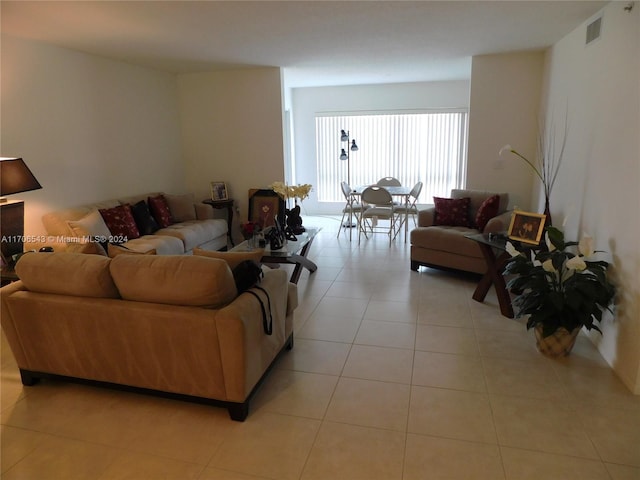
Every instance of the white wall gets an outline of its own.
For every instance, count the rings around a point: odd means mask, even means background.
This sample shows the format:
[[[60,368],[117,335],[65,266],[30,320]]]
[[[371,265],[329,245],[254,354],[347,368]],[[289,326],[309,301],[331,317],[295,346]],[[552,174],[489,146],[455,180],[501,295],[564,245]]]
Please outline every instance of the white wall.
[[[453,81],[451,82],[440,82],[334,87],[304,88],[293,89],[293,124],[295,144],[294,157],[296,173],[295,183],[306,183],[317,185],[315,149],[315,113],[320,112],[345,112],[423,109],[434,108],[466,108],[469,104],[469,81]],[[303,213],[310,214],[335,214],[340,212],[344,203],[318,203],[316,194],[313,190],[310,197],[302,203]]]
[[[467,188],[492,191],[509,191],[511,205],[525,210],[543,212],[544,207],[531,202],[533,177],[532,170],[525,162],[510,154],[499,156],[502,145],[509,144],[531,161],[535,159],[539,118],[540,95],[544,61],[544,52],[519,52],[515,53],[477,56],[472,58],[472,66],[468,150]]]
[[[189,191],[204,199],[210,196],[209,186],[211,181],[224,181],[240,212],[239,219],[246,220],[248,209],[248,190],[252,188],[262,188],[276,181],[284,181],[283,118],[283,107],[281,73],[280,68],[251,68],[207,73],[178,75],[178,84],[183,152]]]
[[[183,192],[185,187],[179,132],[175,76],[148,69],[35,42],[26,41],[3,34],[1,46],[1,156],[21,156],[43,186],[42,190],[15,195],[25,201],[25,234],[40,235],[45,233],[40,218],[46,212],[64,207],[150,191]]]
[[[548,121],[562,119],[566,114],[569,131],[566,152],[552,199],[554,219],[569,216],[565,229],[568,236],[576,239],[584,230],[594,236],[597,248],[608,252],[602,258],[614,262],[613,273],[619,289],[615,320],[605,321],[602,338],[596,333],[591,335],[603,355],[622,379],[636,394],[640,394],[640,212],[640,11],[638,5],[630,12],[624,12],[625,2],[613,2],[603,9],[602,38],[585,47],[586,22],[555,45],[547,54],[545,104]]]

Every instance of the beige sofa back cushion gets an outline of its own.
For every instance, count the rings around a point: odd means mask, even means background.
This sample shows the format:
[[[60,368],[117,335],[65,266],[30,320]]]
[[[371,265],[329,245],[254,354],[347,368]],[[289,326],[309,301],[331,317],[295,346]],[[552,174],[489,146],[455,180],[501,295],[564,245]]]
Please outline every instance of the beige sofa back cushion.
[[[172,255],[161,256],[151,255],[119,255],[111,260],[110,269],[112,277],[122,297],[127,300],[175,305],[217,307],[230,303],[237,295],[233,275],[226,262],[222,260],[198,256]]]
[[[214,258],[223,260],[228,264],[230,269],[233,269],[242,262],[246,260],[252,260],[258,263],[261,263],[262,256],[264,255],[264,248],[255,249],[251,251],[216,251],[206,250],[198,248],[193,248],[193,256],[202,256],[210,258]]]
[[[500,196],[500,204],[498,213],[502,213],[507,209],[509,202],[509,194],[505,192],[501,193],[475,190],[457,189],[451,189],[451,198],[461,198],[468,197],[470,198],[469,213],[469,218],[474,224],[478,209],[486,199],[496,194]]]
[[[111,276],[109,269],[110,259],[100,255],[90,255],[82,253],[34,253],[23,254],[16,266],[16,272],[28,290],[36,292],[85,297],[104,298],[119,298],[120,296]]]

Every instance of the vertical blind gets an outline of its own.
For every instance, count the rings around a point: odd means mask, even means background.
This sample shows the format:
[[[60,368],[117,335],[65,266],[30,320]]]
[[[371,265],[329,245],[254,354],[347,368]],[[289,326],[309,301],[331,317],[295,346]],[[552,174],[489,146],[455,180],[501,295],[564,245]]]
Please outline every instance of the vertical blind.
[[[466,153],[467,111],[449,111],[405,114],[327,115],[316,114],[316,127],[317,193],[319,202],[340,202],[344,200],[339,183],[350,178],[351,186],[373,184],[383,177],[391,176],[399,179],[403,185],[412,186],[421,180],[424,184],[418,203],[432,203],[432,196],[449,196],[451,188],[464,188],[466,168]],[[348,131],[351,140],[356,140],[359,150],[350,152],[348,143],[339,141],[341,130]],[[339,160],[342,148],[349,152],[349,160]]]

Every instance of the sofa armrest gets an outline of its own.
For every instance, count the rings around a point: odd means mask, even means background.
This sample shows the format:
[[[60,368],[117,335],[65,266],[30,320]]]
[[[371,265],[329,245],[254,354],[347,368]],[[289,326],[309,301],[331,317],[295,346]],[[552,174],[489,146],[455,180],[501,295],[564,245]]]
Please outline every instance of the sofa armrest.
[[[299,304],[298,296],[297,285],[289,281],[288,286],[288,291],[287,308],[286,312],[287,316],[291,315],[298,306]]]
[[[426,227],[434,225],[435,217],[435,207],[429,207],[423,210],[419,210],[418,215],[418,227]]]
[[[513,210],[508,210],[489,220],[484,228],[483,233],[495,233],[506,232],[510,224],[511,219]]]
[[[259,285],[269,293],[273,325],[273,332],[271,336],[264,333],[261,308],[256,298],[248,294],[242,294],[235,298],[233,302],[218,311],[216,318],[219,346],[227,399],[236,402],[243,402],[286,343],[287,338],[286,327],[286,315],[289,283],[284,268],[267,271]],[[265,300],[265,310],[269,306]],[[262,292],[255,292],[262,296]]]

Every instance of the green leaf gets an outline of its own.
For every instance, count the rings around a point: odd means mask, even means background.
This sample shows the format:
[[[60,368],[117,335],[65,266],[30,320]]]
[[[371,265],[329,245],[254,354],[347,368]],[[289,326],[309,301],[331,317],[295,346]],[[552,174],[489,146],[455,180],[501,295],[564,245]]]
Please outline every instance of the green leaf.
[[[548,226],[546,230],[550,241],[557,250],[564,250],[564,235],[562,231],[552,226]]]

